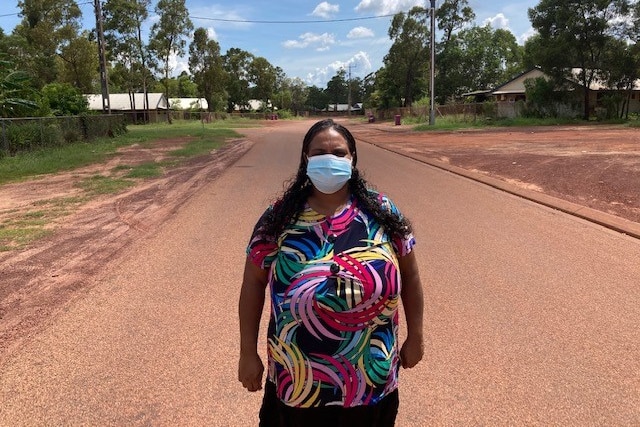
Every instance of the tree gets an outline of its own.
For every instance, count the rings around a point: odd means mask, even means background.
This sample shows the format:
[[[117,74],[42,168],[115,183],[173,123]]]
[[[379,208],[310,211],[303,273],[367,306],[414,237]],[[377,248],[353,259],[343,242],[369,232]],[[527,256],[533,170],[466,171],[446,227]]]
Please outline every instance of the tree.
[[[185,39],[190,33],[193,28],[184,0],[159,0],[154,11],[159,15],[159,21],[153,24],[151,28],[151,36],[150,47],[159,60],[161,69],[163,76],[163,82],[165,89],[165,96],[169,99],[169,81],[171,70],[171,59],[173,55],[178,56],[182,56],[185,52],[186,43]],[[168,117],[169,122],[171,122],[169,114]]]
[[[538,48],[534,56],[544,72],[558,80],[568,77],[573,79],[573,69],[579,68],[578,78],[583,88],[584,107],[583,118],[588,121],[590,114],[589,89],[601,68],[606,68],[603,59],[608,39],[622,32],[621,28],[627,24],[625,19],[629,13],[629,0],[604,1],[600,0],[541,0],[537,7],[528,9],[528,14],[533,27],[540,35]]]
[[[186,71],[182,71],[180,75],[177,78],[177,92],[176,96],[182,98],[190,98],[199,96],[198,91],[198,85],[194,82],[192,78]]]
[[[98,61],[98,47],[96,42],[89,39],[89,35],[86,31],[84,34],[70,41],[68,45],[62,47],[60,55],[59,77],[58,80],[63,83],[70,83],[84,93],[93,93],[95,84],[99,77],[98,70],[99,66]]]
[[[55,82],[58,72],[56,65],[56,58],[73,40],[77,38],[80,27],[81,12],[75,0],[19,0],[18,5],[22,19],[21,23],[14,29],[15,33],[25,38],[29,48],[29,63],[27,68],[34,75],[33,84],[39,88],[48,83]]]
[[[436,19],[438,23],[438,29],[443,32],[442,43],[445,51],[447,44],[458,30],[461,30],[464,26],[473,22],[475,18],[475,14],[470,6],[468,6],[468,0],[445,0],[437,10],[436,15]]]
[[[428,41],[430,32],[427,26],[428,11],[421,7],[414,7],[407,13],[399,13],[394,16],[388,34],[393,43],[383,61],[385,72],[378,76],[381,79],[393,79],[382,83],[383,90],[387,90],[386,99],[395,98],[397,105],[410,106],[414,99],[420,98],[422,94],[426,92],[428,71],[429,57]]]
[[[460,32],[459,38],[460,48],[462,52],[462,63],[465,85],[458,89],[462,90],[491,89],[504,82],[520,71],[522,54],[514,35],[507,30],[501,29],[495,30],[488,24],[482,27],[475,26]]]
[[[346,71],[342,68],[335,74],[327,84],[326,92],[329,97],[329,103],[334,104],[337,110],[337,104],[345,104],[348,100],[348,83],[346,79]]]
[[[326,91],[316,86],[312,86],[308,88],[308,92],[306,101],[306,105],[311,109],[315,111],[322,111],[326,110],[329,102],[329,97]]]
[[[249,91],[249,66],[255,56],[241,49],[231,47],[223,57],[223,65],[228,77],[226,84],[226,91],[228,95],[228,102],[227,111],[231,113],[237,105],[241,110],[247,107],[250,98]]]
[[[308,93],[308,89],[304,82],[299,78],[295,78],[293,79],[285,77],[278,86],[278,89],[274,95],[274,101],[276,108],[281,109],[290,110],[296,114],[304,110]]]
[[[604,53],[603,63],[608,65],[606,69],[600,68],[598,75],[598,79],[606,85],[610,92],[601,99],[606,109],[607,118],[628,118],[629,111],[629,107],[635,83],[640,77],[640,47],[637,43],[631,44],[624,40],[610,38]]]
[[[141,91],[144,93],[144,101],[145,121],[148,121],[149,103],[147,93],[151,78],[150,69],[156,65],[152,60],[149,48],[142,37],[143,23],[148,17],[148,8],[151,0],[107,0],[103,8],[105,35],[110,53],[119,64],[118,75],[113,77],[120,81],[123,87],[130,95],[131,108],[136,109],[134,93]]]
[[[77,88],[68,83],[51,83],[43,87],[42,92],[44,99],[48,104],[53,115],[59,116],[70,115],[77,115],[88,111],[88,101]]]
[[[194,33],[193,40],[189,47],[189,68],[197,85],[198,90],[198,94],[206,99],[208,106],[208,111],[218,111],[224,108],[226,101],[226,95],[224,92],[226,77],[220,52],[220,45],[214,40],[209,40],[206,28],[198,28]]]
[[[275,90],[277,75],[276,68],[272,65],[263,57],[254,57],[249,66],[248,70],[249,82],[253,85],[251,89],[255,99],[261,100],[263,103],[263,108],[268,108],[269,102],[272,98]]]

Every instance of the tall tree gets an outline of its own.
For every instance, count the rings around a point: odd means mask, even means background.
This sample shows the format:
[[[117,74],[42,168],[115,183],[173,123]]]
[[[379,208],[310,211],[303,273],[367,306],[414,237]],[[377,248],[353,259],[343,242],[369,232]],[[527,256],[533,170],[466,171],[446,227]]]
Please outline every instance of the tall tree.
[[[426,91],[429,59],[428,41],[430,32],[427,25],[428,11],[421,7],[414,7],[407,13],[399,13],[394,16],[388,34],[393,43],[388,53],[384,58],[384,64],[385,72],[377,77],[384,79],[392,79],[396,82],[385,82],[383,86],[390,89],[395,87],[396,93],[388,93],[395,98],[398,105],[411,106],[414,99],[418,99]]]
[[[75,0],[19,0],[18,5],[22,19],[21,23],[14,29],[14,33],[18,34],[25,38],[28,44],[30,63],[28,68],[34,77],[33,83],[39,88],[48,83],[54,82],[57,77],[56,57],[61,54],[62,50],[78,37],[78,33],[81,27],[80,22],[81,12]]]
[[[472,8],[468,6],[468,0],[444,0],[436,12],[436,19],[438,23],[438,28],[443,32],[442,43],[446,45],[452,38],[455,33],[474,21],[475,17],[475,14]]]
[[[184,0],[159,0],[155,8],[155,12],[159,17],[159,21],[153,24],[151,28],[150,41],[150,47],[155,53],[159,61],[165,88],[165,95],[168,100],[169,94],[169,80],[172,69],[171,64],[171,59],[174,55],[179,57],[185,54],[186,40],[193,28]],[[168,117],[169,122],[171,122],[169,114]]]
[[[457,38],[461,53],[461,61],[459,71],[462,75],[463,85],[456,88],[457,92],[481,89],[491,89],[508,80],[514,75],[521,71],[522,57],[521,47],[517,43],[515,37],[510,31],[503,29],[495,30],[488,24],[482,27],[475,26],[461,31]]]
[[[147,20],[150,0],[107,0],[103,8],[105,19],[104,26],[110,53],[117,62],[121,64],[120,73],[124,73],[122,82],[130,96],[131,109],[136,109],[134,93],[142,91],[144,95],[144,101],[145,121],[148,121],[149,102],[147,93],[151,77],[150,69],[156,65],[152,60],[147,43],[143,40],[143,23]]]
[[[223,109],[226,103],[226,95],[224,90],[226,79],[226,72],[224,71],[222,58],[220,52],[220,47],[217,41],[209,39],[206,28],[197,28],[194,33],[193,39],[189,47],[189,69],[198,88],[198,94],[206,99],[208,106],[208,111],[219,111]]]
[[[84,32],[81,36],[70,41],[69,44],[63,47],[59,56],[60,60],[59,72],[59,76],[58,80],[62,83],[67,83],[72,85],[83,93],[88,94],[94,92],[99,76],[98,70],[99,66],[98,61],[98,47],[96,42],[91,40],[88,32]]]
[[[330,80],[327,84],[326,92],[329,97],[329,102],[337,108],[337,104],[342,104],[347,102],[348,98],[348,83],[346,79],[346,71],[342,67]]]
[[[326,91],[316,86],[312,86],[308,88],[308,92],[306,102],[306,106],[311,109],[315,111],[323,111],[327,108],[329,101],[329,97],[326,92]]]
[[[276,68],[263,57],[254,57],[249,65],[248,74],[250,83],[253,85],[252,92],[255,98],[262,101],[263,105],[263,108],[268,108],[270,102],[276,89],[277,72]]]
[[[583,88],[584,108],[583,117],[586,121],[590,115],[589,90],[600,69],[607,66],[603,62],[603,56],[609,38],[621,33],[621,27],[625,26],[630,4],[629,0],[541,0],[537,7],[528,9],[528,14],[533,27],[540,35],[539,48],[536,52],[536,60],[544,71],[559,80],[565,77],[573,78],[573,69],[579,69],[578,78]]]
[[[228,76],[226,83],[226,91],[228,95],[228,102],[227,111],[231,113],[236,106],[241,109],[246,109],[250,98],[249,89],[249,67],[254,57],[251,53],[238,48],[230,48],[223,57],[224,68]]]

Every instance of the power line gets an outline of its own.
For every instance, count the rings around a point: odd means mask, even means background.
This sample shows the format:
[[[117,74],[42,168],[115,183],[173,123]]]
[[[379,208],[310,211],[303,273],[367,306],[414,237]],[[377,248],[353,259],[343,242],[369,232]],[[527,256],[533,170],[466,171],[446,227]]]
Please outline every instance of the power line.
[[[395,16],[392,14],[384,15],[367,17],[338,19],[320,20],[298,20],[278,21],[256,20],[225,19],[221,18],[212,18],[204,17],[190,16],[191,19],[195,19],[213,21],[221,22],[238,23],[268,24],[301,24],[324,23],[347,22],[369,20],[385,18]]]

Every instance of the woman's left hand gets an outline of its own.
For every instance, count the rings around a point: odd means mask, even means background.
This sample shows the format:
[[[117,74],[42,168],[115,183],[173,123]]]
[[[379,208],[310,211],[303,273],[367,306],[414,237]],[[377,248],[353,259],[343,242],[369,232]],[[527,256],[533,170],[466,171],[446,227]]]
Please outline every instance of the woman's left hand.
[[[414,367],[422,359],[424,352],[424,347],[422,339],[415,339],[410,337],[405,340],[402,346],[400,352],[401,366],[406,369]]]

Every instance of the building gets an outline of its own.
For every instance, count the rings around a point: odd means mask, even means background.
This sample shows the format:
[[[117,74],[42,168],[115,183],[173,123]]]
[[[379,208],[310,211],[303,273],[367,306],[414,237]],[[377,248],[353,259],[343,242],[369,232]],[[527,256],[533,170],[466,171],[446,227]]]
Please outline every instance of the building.
[[[129,123],[159,122],[167,120],[167,114],[169,107],[167,100],[163,93],[147,93],[148,103],[148,118],[145,120],[145,98],[143,93],[116,93],[109,95],[109,105],[112,113],[124,114]],[[89,95],[83,95],[88,99],[89,110],[96,111],[103,111],[102,94],[91,94]]]

